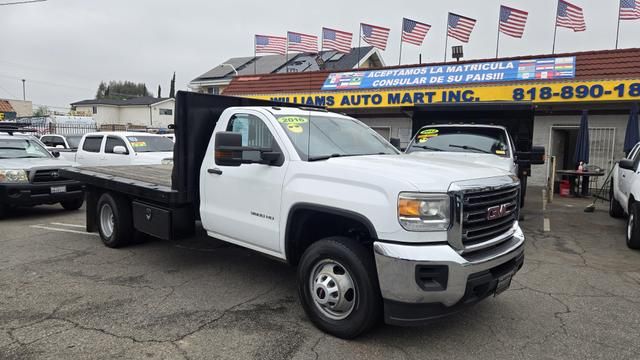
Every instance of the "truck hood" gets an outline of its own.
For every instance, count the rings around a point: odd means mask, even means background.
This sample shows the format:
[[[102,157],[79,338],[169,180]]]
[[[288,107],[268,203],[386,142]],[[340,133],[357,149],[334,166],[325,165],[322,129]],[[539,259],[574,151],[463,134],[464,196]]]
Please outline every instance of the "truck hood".
[[[163,159],[173,159],[173,152],[150,152],[142,153],[137,153],[133,158],[133,164],[161,164]]]
[[[425,161],[462,161],[469,162],[485,166],[489,166],[511,172],[515,170],[513,159],[507,157],[503,157],[491,154],[455,152],[436,152],[418,151],[406,155],[406,156],[419,158]]]
[[[4,170],[8,170],[10,169],[15,170],[20,169],[27,170],[39,168],[48,168],[50,169],[55,168],[70,167],[78,165],[74,162],[52,158],[24,158],[20,159],[2,159],[0,162],[0,169]]]
[[[333,171],[340,173],[345,170],[350,173],[355,172],[370,179],[380,176],[397,181],[404,181],[414,186],[420,192],[440,192],[447,191],[453,182],[510,175],[509,171],[472,162],[463,160],[463,157],[425,158],[420,156],[396,155],[374,155],[372,156],[360,156],[326,159],[327,165],[336,167]]]

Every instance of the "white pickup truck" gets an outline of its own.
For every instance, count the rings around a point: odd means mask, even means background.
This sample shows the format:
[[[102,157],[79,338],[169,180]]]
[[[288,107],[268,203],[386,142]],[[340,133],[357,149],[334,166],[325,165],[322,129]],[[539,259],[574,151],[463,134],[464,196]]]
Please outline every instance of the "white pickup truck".
[[[197,217],[209,236],[245,247],[297,266],[299,296],[306,313],[317,327],[340,338],[352,338],[368,330],[382,318],[389,324],[416,325],[452,313],[508,288],[513,275],[524,265],[524,236],[518,224],[520,183],[510,172],[458,159],[435,159],[426,161],[401,154],[373,130],[353,118],[316,109],[296,108],[265,101],[179,92],[177,97],[176,142],[173,167],[163,166],[116,167],[77,168],[65,170],[63,175],[87,183],[87,231],[98,232],[107,247],[126,246],[137,231],[163,239],[174,239],[192,234]]]
[[[75,154],[75,161],[81,166],[106,166],[129,165],[141,165],[160,164],[164,162],[170,163],[173,155],[173,141],[166,137],[154,134],[134,132],[97,132],[85,134],[80,141]]]
[[[612,184],[610,188],[610,202],[609,213],[611,217],[619,218],[627,216],[627,221],[626,242],[629,248],[636,249],[640,249],[640,173],[639,169],[640,159],[640,143],[635,145],[626,158],[618,162],[613,169]]]

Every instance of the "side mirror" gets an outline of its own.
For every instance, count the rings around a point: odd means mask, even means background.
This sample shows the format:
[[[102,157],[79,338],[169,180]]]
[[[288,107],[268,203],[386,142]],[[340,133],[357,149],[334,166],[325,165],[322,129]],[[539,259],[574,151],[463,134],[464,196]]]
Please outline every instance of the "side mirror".
[[[215,153],[214,157],[216,165],[225,166],[240,166],[242,163],[242,136],[240,133],[230,132],[218,132],[215,136]]]
[[[396,149],[401,150],[401,142],[399,138],[390,138],[389,142],[393,145]]]
[[[269,165],[273,164],[277,162],[281,159],[282,154],[281,152],[273,151],[264,151],[266,152],[261,152],[261,158],[265,164]]]
[[[52,156],[55,158],[59,158],[60,156],[60,152],[58,151],[51,151]]]
[[[635,164],[633,160],[628,159],[624,159],[619,161],[619,167],[622,169],[635,171]]]
[[[113,147],[113,153],[116,154],[127,154],[127,150],[124,146],[118,145]]]
[[[545,164],[545,146],[532,146],[531,151],[529,152],[517,152],[517,163],[521,165],[540,165]]]

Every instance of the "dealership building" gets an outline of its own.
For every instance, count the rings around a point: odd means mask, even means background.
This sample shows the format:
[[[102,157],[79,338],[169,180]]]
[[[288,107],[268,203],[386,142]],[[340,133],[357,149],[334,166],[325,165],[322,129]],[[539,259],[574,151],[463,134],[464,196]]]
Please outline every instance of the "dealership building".
[[[339,72],[329,70],[313,72],[236,76],[224,90],[224,94],[311,105],[320,105],[358,118],[387,138],[400,138],[402,146],[406,146],[412,137],[412,123],[415,108],[440,103],[458,104],[469,103],[530,103],[536,105],[532,144],[546,146],[548,156],[555,156],[557,169],[573,168],[573,156],[582,110],[588,110],[590,141],[590,163],[606,170],[613,166],[614,161],[624,156],[623,147],[626,127],[632,103],[640,100],[640,48],[507,58],[387,67],[375,69],[350,70]],[[551,173],[548,165],[538,165],[533,168],[529,183],[533,185],[545,185]]]

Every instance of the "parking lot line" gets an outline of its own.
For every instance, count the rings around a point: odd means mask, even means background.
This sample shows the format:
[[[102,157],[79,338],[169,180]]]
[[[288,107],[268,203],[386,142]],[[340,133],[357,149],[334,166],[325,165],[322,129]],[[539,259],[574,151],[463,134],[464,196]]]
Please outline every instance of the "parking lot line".
[[[543,228],[544,232],[550,232],[550,222],[549,218],[544,218],[543,224]]]
[[[51,225],[63,226],[70,227],[84,228],[87,226],[83,225],[72,224],[64,223],[52,222]]]
[[[98,234],[94,233],[89,233],[84,231],[80,231],[67,229],[63,229],[45,226],[43,225],[32,225],[29,227],[34,228],[43,229],[48,230],[61,232],[65,232],[78,234],[95,236],[99,236]]]

